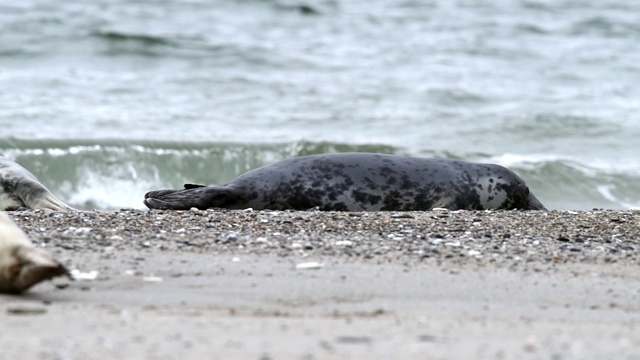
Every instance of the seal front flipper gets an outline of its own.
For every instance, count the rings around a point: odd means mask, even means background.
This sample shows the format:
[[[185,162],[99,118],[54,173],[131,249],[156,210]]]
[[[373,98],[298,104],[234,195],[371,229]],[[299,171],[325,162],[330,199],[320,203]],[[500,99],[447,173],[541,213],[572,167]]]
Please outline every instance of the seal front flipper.
[[[243,204],[246,202],[242,195],[234,188],[225,186],[194,186],[191,184],[185,184],[185,189],[179,190],[164,190],[152,191],[145,194],[144,204],[151,209],[186,210],[193,208],[203,210],[211,208],[243,208]]]

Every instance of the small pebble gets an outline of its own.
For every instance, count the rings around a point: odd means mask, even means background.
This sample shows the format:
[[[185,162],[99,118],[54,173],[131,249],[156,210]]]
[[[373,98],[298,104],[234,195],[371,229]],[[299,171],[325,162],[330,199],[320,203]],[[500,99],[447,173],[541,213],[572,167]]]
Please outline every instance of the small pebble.
[[[99,271],[95,270],[94,270],[87,272],[83,272],[77,269],[75,269],[70,272],[72,277],[76,280],[94,280],[98,277]]]
[[[313,270],[320,269],[325,266],[324,265],[324,264],[317,262],[307,262],[305,263],[300,263],[296,265],[296,269],[299,270]]]
[[[47,312],[46,307],[39,306],[35,305],[16,305],[7,307],[6,312],[12,315],[32,315],[43,314]]]

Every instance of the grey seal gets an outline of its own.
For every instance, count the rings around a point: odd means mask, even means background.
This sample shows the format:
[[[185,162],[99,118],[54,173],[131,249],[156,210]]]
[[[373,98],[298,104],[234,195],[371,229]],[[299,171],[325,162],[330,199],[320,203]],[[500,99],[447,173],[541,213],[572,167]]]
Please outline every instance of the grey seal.
[[[214,208],[242,209],[305,210],[313,208],[329,211],[417,211],[438,208],[475,210],[500,209],[546,210],[520,177],[510,170],[498,165],[474,163],[464,161],[366,153],[331,153],[290,158],[247,172],[223,186],[210,186],[185,184],[184,189],[150,191],[145,196],[144,203],[148,208],[183,210],[193,208],[203,209]]]
[[[0,211],[0,293],[10,293],[15,294],[23,292],[39,282],[59,276],[64,276],[71,277],[67,269],[60,263],[54,259],[41,248],[36,248],[23,231],[4,213]]]
[[[62,211],[71,210],[75,210],[57,198],[43,185],[39,181],[34,175],[16,162],[4,157],[0,156],[0,210],[15,210],[20,208],[43,209]]]

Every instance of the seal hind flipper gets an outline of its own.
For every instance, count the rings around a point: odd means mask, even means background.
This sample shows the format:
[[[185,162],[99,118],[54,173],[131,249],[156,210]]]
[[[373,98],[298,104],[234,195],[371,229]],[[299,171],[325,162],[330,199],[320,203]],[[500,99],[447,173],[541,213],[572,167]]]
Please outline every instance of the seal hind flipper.
[[[46,188],[42,187],[39,192],[25,192],[29,195],[21,196],[22,201],[26,207],[33,209],[41,209],[57,211],[63,211],[76,210],[57,198],[50,192]]]
[[[547,209],[535,196],[532,192],[529,192],[528,199],[526,206],[521,210],[540,210],[547,211]]]
[[[22,207],[27,207],[31,209],[42,209],[58,211],[75,210],[57,198],[32,174],[26,169],[14,161],[8,159],[0,156],[0,210],[13,210]]]
[[[39,199],[38,203],[32,206],[28,206],[34,209],[45,209],[57,211],[61,211],[76,210],[76,209],[66,204],[51,194],[46,196]]]

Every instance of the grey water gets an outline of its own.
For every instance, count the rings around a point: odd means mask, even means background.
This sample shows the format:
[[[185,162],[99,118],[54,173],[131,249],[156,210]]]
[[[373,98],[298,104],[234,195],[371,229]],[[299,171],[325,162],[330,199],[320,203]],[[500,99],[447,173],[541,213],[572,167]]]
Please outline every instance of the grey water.
[[[548,209],[623,209],[640,207],[640,2],[629,0],[578,1],[494,0],[314,0],[174,0],[103,0],[81,1],[26,0],[0,3],[0,153],[30,169],[50,190],[76,207],[88,209],[141,208],[145,191],[180,186],[185,182],[221,184],[250,169],[290,156],[337,151],[368,151],[491,162],[505,165],[520,174]]]

